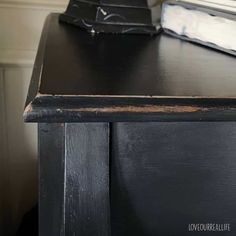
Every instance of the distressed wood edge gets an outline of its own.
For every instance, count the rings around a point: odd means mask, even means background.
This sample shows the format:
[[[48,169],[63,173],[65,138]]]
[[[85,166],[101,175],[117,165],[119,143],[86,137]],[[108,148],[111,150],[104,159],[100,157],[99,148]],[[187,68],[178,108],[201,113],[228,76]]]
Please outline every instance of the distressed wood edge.
[[[74,96],[54,96],[44,95],[37,93],[33,100],[26,106],[23,114],[25,122],[72,122],[97,121],[101,122],[120,121],[138,121],[144,118],[144,121],[166,120],[177,120],[181,121],[181,119],[187,120],[214,120],[213,117],[215,114],[215,119],[224,120],[236,120],[236,99],[232,98],[190,97],[168,97],[128,96],[102,96],[98,95],[94,96],[90,95]],[[189,116],[188,119],[184,116]]]
[[[34,65],[33,72],[28,92],[24,113],[23,115],[25,122],[42,122],[42,120],[50,121],[52,120],[61,122],[63,118],[70,122],[75,120],[79,122],[86,121],[86,116],[88,120],[107,122],[114,120],[120,121],[139,120],[139,118],[133,116],[142,116],[146,120],[150,120],[150,117],[155,120],[160,120],[157,117],[175,114],[179,117],[192,114],[199,119],[209,117],[209,112],[222,112],[219,116],[221,120],[229,119],[228,111],[230,114],[231,119],[235,119],[234,110],[236,107],[236,97],[220,98],[222,97],[186,96],[162,96],[140,95],[53,95],[40,93],[41,76],[43,69],[43,61],[46,44],[48,30],[50,25],[50,19],[57,13],[50,13],[46,19],[40,41],[39,48]],[[66,114],[71,117],[66,118]],[[51,117],[55,115],[55,119]],[[134,118],[130,119],[131,115]],[[224,118],[226,112],[226,117]]]
[[[157,110],[148,106],[140,107],[120,107],[90,108],[74,109],[62,108],[64,109],[53,107],[48,109],[46,108],[41,109],[36,107],[28,106],[28,112],[24,114],[25,122],[47,122],[49,123],[54,122],[58,123],[63,122],[133,122],[138,121],[142,122],[163,121],[174,121],[172,122],[180,121],[178,122],[185,121],[236,121],[236,108],[204,108],[196,107],[192,108],[186,107],[182,107],[182,111],[179,105],[177,108],[165,106],[164,105],[162,109],[157,106]]]

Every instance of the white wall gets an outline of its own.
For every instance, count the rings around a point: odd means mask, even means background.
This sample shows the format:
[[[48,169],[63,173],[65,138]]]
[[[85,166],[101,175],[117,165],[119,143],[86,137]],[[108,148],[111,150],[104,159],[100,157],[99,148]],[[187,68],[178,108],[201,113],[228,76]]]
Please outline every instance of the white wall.
[[[35,124],[24,124],[22,117],[23,109],[26,96],[31,75],[35,56],[44,20],[47,15],[51,12],[62,12],[67,5],[67,1],[63,0],[0,0],[0,236],[13,235],[17,228],[24,213],[30,209],[37,201],[37,128]]]

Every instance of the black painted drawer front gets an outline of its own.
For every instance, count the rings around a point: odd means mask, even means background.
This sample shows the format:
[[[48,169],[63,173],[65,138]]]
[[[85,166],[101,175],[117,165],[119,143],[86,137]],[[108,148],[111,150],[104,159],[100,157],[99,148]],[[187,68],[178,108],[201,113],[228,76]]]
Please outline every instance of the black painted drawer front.
[[[110,236],[110,217],[109,194],[109,148],[108,143],[109,125],[106,123],[74,123],[66,124],[39,124],[39,155],[40,177],[39,186],[40,190],[39,203],[39,236]]]
[[[113,148],[111,162],[111,205],[112,227],[112,236],[135,235],[155,236],[215,235],[236,235],[236,123],[209,123],[205,122],[187,123],[117,123],[112,125],[112,144]],[[225,232],[189,232],[189,224],[208,224],[229,224],[231,225],[218,225],[222,231],[224,226]],[[191,225],[193,231],[195,226]],[[229,226],[231,231],[227,231]]]

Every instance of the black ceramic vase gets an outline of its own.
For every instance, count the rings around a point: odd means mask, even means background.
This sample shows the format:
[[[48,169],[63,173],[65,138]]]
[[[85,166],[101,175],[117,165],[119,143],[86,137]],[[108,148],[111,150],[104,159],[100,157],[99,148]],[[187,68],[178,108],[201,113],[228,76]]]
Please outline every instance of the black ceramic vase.
[[[151,34],[155,34],[159,32],[160,28],[159,23],[160,9],[159,0],[70,0],[69,4],[65,13],[60,15],[60,21],[72,24],[80,27],[85,29],[90,32],[95,33],[132,33]]]

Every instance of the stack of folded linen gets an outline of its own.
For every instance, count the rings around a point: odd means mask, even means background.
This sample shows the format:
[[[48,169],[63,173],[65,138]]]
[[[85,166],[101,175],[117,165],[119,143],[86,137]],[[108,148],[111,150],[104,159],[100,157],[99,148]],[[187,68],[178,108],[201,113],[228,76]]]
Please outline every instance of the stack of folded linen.
[[[210,47],[216,49],[235,55],[236,55],[236,0],[182,0],[180,1],[168,1],[164,3],[162,8],[161,25],[165,32],[174,36]]]

